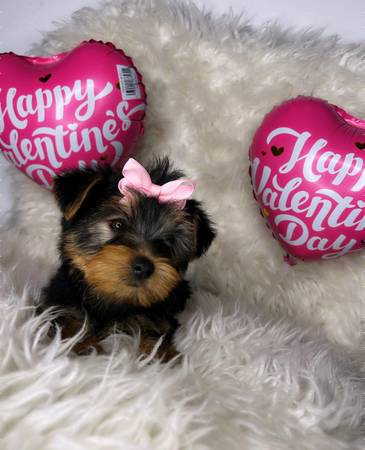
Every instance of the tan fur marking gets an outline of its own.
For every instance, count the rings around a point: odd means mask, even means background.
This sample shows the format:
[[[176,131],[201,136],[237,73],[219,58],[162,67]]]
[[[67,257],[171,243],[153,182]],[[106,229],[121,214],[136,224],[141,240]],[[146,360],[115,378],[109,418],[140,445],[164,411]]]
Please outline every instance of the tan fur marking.
[[[155,258],[150,254],[139,252],[128,247],[117,245],[108,245],[94,255],[82,255],[74,241],[74,236],[68,235],[65,244],[65,251],[75,266],[83,272],[88,283],[93,287],[95,292],[101,295],[105,295],[117,302],[126,301],[136,305],[147,307],[155,302],[164,300],[181,279],[181,275],[163,258]],[[131,267],[133,259],[138,255],[142,255],[151,259],[155,266],[155,270],[151,277],[142,284],[137,286],[132,286]]]
[[[154,258],[150,255],[143,254],[152,260],[155,266],[155,270],[151,277],[142,284],[137,286],[132,286],[131,271],[132,260],[142,253],[123,246],[115,246],[109,245],[101,250],[98,254],[89,258],[86,262],[84,269],[85,276],[89,284],[92,285],[97,293],[107,295],[117,301],[126,301],[146,307],[157,301],[161,301],[165,299],[180,280],[180,274],[162,258]]]
[[[176,349],[175,345],[170,341],[163,340],[157,350],[156,356],[164,362],[168,362],[179,354],[179,353]],[[141,336],[140,340],[139,349],[140,353],[144,355],[150,355],[152,352],[159,339],[154,337],[148,336]]]
[[[125,246],[117,245],[107,245],[94,255],[83,255],[75,242],[75,237],[72,233],[65,237],[64,251],[73,263],[73,265],[83,272],[89,285],[93,287],[96,294],[105,295],[117,302],[125,301],[135,305],[147,307],[156,302],[166,299],[167,297],[181,279],[182,275],[163,258],[157,258],[147,252],[137,251]],[[154,264],[155,270],[151,277],[140,285],[132,286],[131,266],[133,259],[137,256],[144,256],[150,259]]]
[[[132,261],[135,255],[135,251],[126,246],[116,246],[110,245],[103,248],[95,255],[89,258],[85,265],[84,272],[86,280],[94,289],[98,293],[110,296],[117,299],[121,297],[131,297],[132,293],[132,288],[127,286]]]
[[[78,247],[75,242],[75,236],[71,233],[65,237],[64,251],[73,263],[75,267],[79,269],[84,272],[86,267],[87,261],[87,256],[83,255]]]
[[[171,266],[164,258],[151,258],[154,263],[155,267],[155,271],[151,277],[147,281],[146,286],[147,290],[146,295],[147,298],[144,299],[146,304],[140,303],[144,306],[148,306],[155,301],[164,300],[175,287],[180,280],[181,276],[176,269]]]
[[[160,338],[170,331],[170,324],[162,318],[157,323],[146,316],[142,315],[137,315],[128,319],[124,322],[118,324],[118,331],[130,334],[138,333],[140,335],[139,348],[139,352],[144,355],[150,355]],[[157,350],[156,356],[166,362],[170,360],[179,354],[174,345],[173,341],[169,338],[164,337]]]
[[[78,196],[70,206],[65,210],[64,215],[64,216],[66,220],[70,220],[76,213],[85,199],[92,187],[96,184],[101,180],[101,179],[100,175],[91,181]]]
[[[57,317],[55,321],[61,328],[61,339],[68,339],[72,338],[80,332],[84,326],[84,321],[85,317],[79,315],[81,314],[72,310],[69,315],[67,311],[65,315]],[[79,341],[75,343],[72,349],[74,352],[80,355],[85,354],[89,354],[94,347],[97,353],[103,353],[103,350],[99,343],[100,339],[92,330],[89,325],[85,332],[85,333]],[[55,328],[50,329],[49,335],[54,338]]]

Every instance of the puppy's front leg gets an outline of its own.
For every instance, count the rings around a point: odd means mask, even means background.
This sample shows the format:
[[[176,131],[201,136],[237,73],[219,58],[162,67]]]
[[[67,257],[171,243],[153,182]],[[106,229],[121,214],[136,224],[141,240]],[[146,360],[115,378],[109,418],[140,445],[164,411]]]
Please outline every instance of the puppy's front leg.
[[[103,350],[99,342],[101,338],[97,334],[89,325],[86,332],[86,333],[73,347],[72,349],[76,354],[81,355],[89,354],[94,348],[98,354],[103,353]],[[58,318],[57,321],[61,328],[61,335],[62,339],[66,339],[71,338],[81,331],[84,325],[84,320],[71,315],[69,315],[62,317]]]
[[[103,353],[103,350],[99,343],[102,338],[102,336],[93,329],[85,320],[86,316],[80,311],[74,308],[62,311],[62,313],[52,320],[52,324],[49,330],[48,335],[53,338],[56,332],[56,327],[60,328],[61,336],[61,340],[72,338],[78,334],[82,330],[87,327],[83,336],[78,342],[76,342],[72,349],[76,354],[80,355],[89,354],[94,348],[97,353]],[[44,305],[37,308],[39,314],[46,309]]]
[[[166,362],[178,356],[179,354],[174,344],[173,339],[174,334],[178,326],[178,322],[173,317],[162,317],[146,314],[147,315],[139,314],[129,318],[122,326],[124,331],[131,330],[140,334],[139,352],[144,355],[150,355],[162,337],[162,341],[157,349],[156,356],[164,362]]]
[[[162,342],[159,346],[156,354],[159,359],[164,362],[169,361],[179,355],[179,353],[176,348],[172,340],[173,339],[169,339],[163,338]],[[159,342],[160,337],[145,335],[141,335],[139,348],[140,354],[147,355],[151,354],[155,346]]]

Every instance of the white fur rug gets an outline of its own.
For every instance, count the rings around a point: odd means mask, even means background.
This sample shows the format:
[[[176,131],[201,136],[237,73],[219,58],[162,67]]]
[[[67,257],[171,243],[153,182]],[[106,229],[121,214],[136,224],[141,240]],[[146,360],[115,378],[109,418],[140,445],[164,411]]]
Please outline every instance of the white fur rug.
[[[365,315],[365,252],[322,263],[304,263],[291,268],[282,262],[282,252],[266,229],[252,196],[248,172],[248,147],[256,127],[275,103],[299,94],[317,95],[343,106],[356,115],[365,117],[365,45],[340,45],[335,38],[324,39],[316,32],[295,33],[272,26],[257,31],[244,21],[235,17],[212,18],[192,5],[147,0],[107,1],[100,11],[85,9],[75,13],[71,21],[45,36],[45,40],[33,53],[57,53],[90,38],[112,41],[132,56],[143,76],[149,94],[145,136],[138,155],[143,162],[155,154],[169,154],[176,164],[198,180],[198,194],[218,225],[219,236],[206,257],[189,271],[195,294],[181,318],[183,325],[177,336],[177,347],[186,355],[181,366],[173,367],[136,359],[136,340],[123,336],[110,337],[111,356],[74,357],[68,353],[72,343],[46,340],[48,317],[34,317],[32,305],[40,289],[57,265],[56,246],[60,217],[51,195],[3,162],[0,173],[3,186],[8,183],[14,198],[2,203],[1,232],[0,373],[0,449],[5,450],[78,449],[169,450],[180,449],[361,450],[365,445],[363,322]]]

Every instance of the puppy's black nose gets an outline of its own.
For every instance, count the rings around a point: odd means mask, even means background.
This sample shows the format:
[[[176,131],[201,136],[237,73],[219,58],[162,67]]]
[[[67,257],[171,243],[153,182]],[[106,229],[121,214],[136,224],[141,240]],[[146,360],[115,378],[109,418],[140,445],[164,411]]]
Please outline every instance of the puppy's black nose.
[[[154,265],[152,261],[147,258],[142,256],[137,256],[134,260],[132,264],[132,269],[134,277],[138,280],[144,280],[148,278],[153,274],[154,270]]]

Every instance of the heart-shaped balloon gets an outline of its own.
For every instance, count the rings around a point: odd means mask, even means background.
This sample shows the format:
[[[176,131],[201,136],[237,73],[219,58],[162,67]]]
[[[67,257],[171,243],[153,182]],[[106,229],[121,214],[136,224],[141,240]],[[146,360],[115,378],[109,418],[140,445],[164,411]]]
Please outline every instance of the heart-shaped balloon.
[[[4,156],[19,169],[38,183],[48,188],[52,187],[53,176],[74,168],[109,165],[113,166],[122,165],[130,156],[138,139],[143,133],[143,120],[145,112],[146,96],[142,78],[130,58],[112,44],[93,40],[81,44],[71,51],[48,57],[30,57],[7,53],[0,55],[0,149]]]
[[[250,171],[255,197],[260,205],[262,214],[265,218],[275,237],[290,256],[304,260],[327,259],[337,257],[365,247],[365,121],[353,117],[344,110],[321,99],[301,96],[285,102],[271,111],[265,118],[255,135],[250,148]]]

